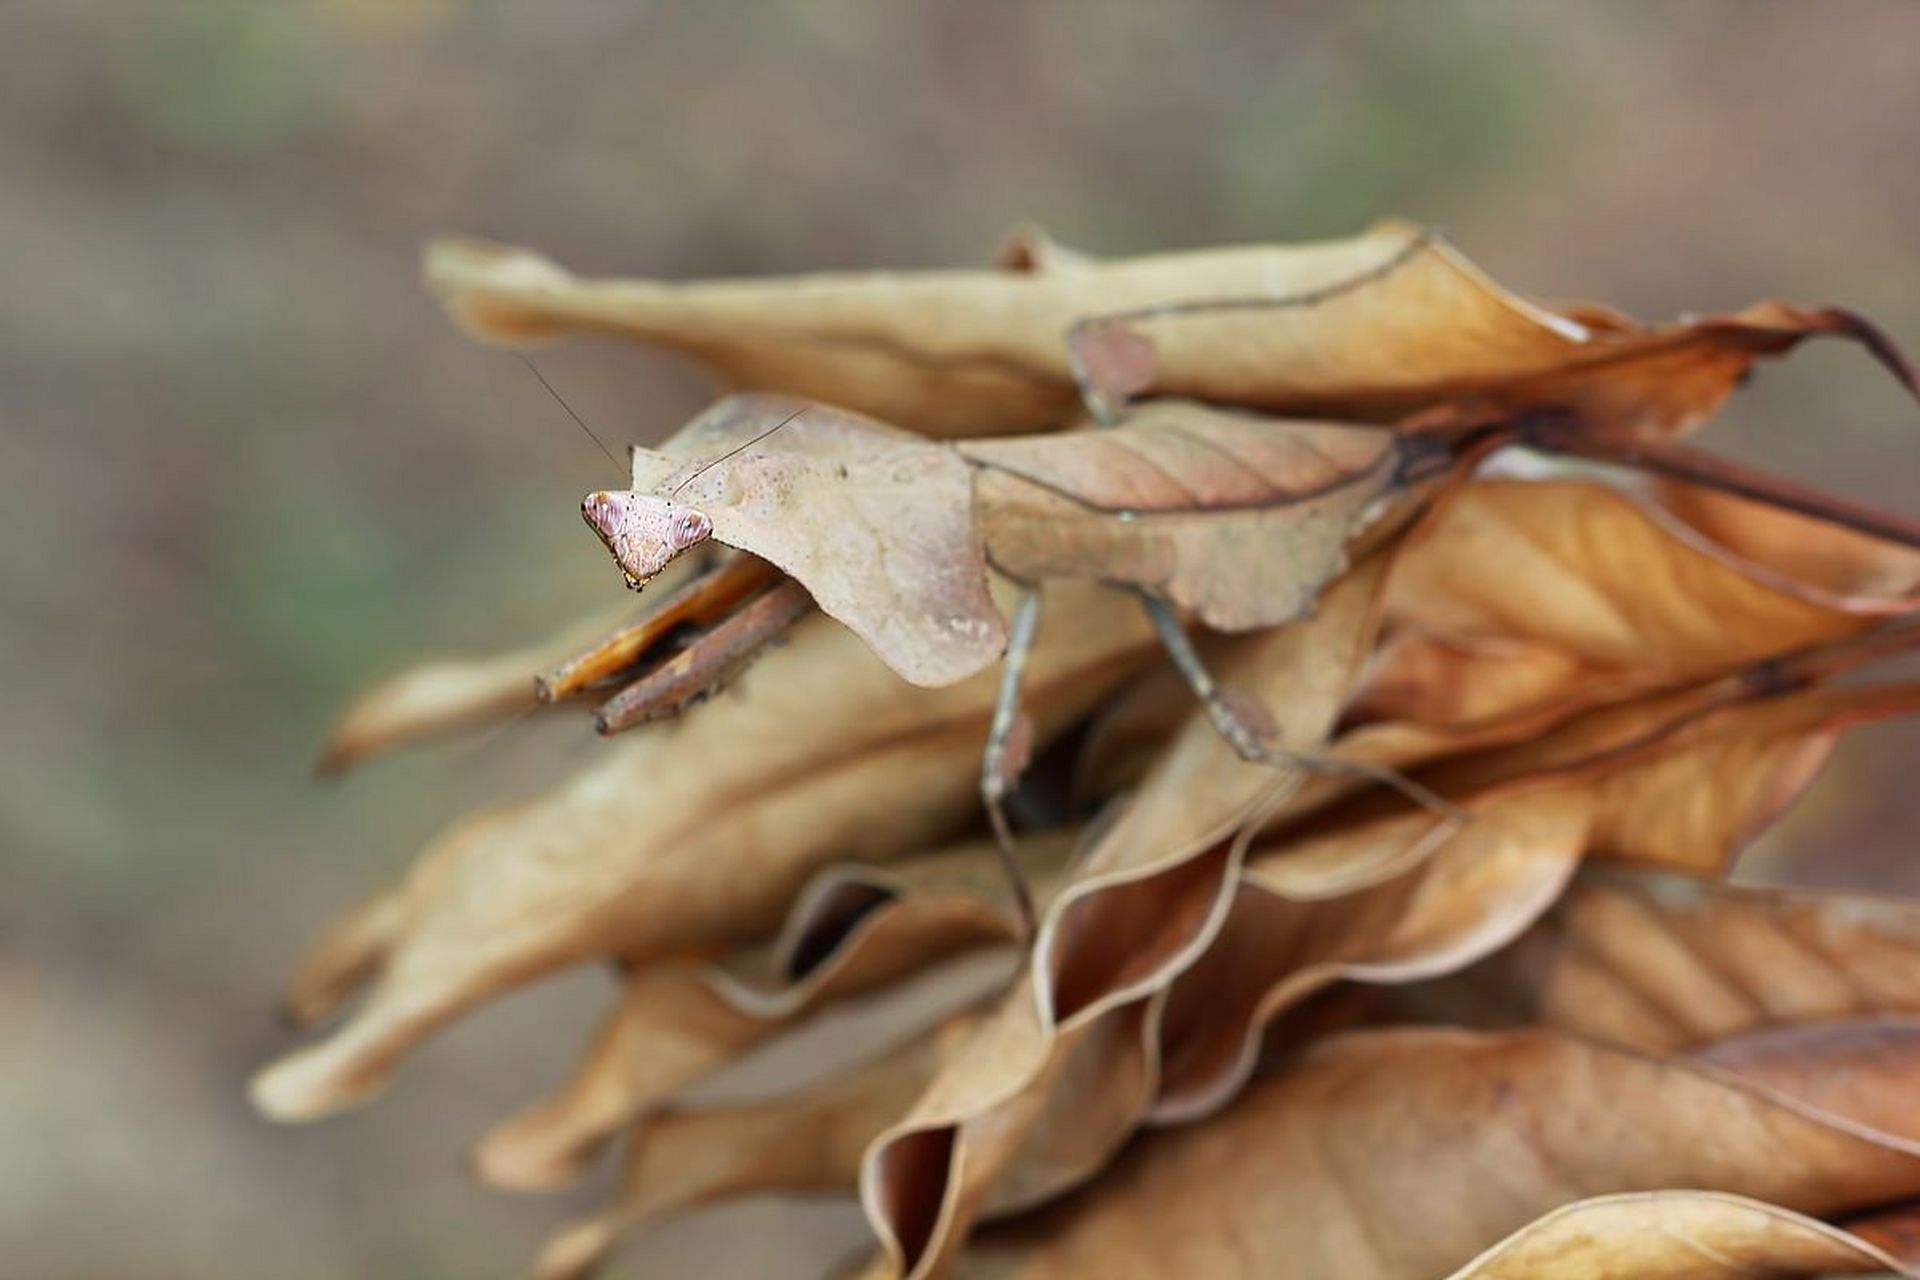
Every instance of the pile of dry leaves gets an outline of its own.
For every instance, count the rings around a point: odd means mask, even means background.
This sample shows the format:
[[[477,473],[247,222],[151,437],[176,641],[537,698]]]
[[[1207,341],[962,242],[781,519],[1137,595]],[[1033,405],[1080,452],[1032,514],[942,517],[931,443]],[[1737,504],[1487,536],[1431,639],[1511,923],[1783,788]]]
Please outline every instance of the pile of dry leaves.
[[[1389,223],[1347,241],[1098,261],[1027,233],[990,270],[682,284],[581,280],[534,253],[457,241],[429,254],[428,282],[474,335],[515,344],[592,331],[686,352],[737,390],[657,450],[635,450],[632,489],[589,496],[584,513],[644,595],[617,632],[403,673],[352,707],[329,749],[334,768],[427,735],[587,699],[610,742],[552,794],[459,823],[313,949],[288,997],[302,1023],[347,1017],[257,1078],[255,1101],[276,1119],[314,1119],[369,1100],[424,1038],[494,996],[568,966],[616,961],[626,987],[570,1081],[480,1143],[480,1175],[514,1190],[562,1186],[619,1138],[626,1172],[614,1204],[553,1240],[540,1274],[582,1276],[622,1240],[686,1206],[769,1189],[858,1193],[877,1242],[866,1276],[1715,1276],[1898,1271],[1920,1158],[1920,905],[1723,884],[1740,850],[1803,790],[1847,727],[1920,709],[1920,685],[1886,672],[1920,640],[1916,526],[1696,452],[1678,438],[1717,411],[1752,365],[1822,333],[1857,339],[1911,386],[1912,371],[1858,316],[1775,304],[1654,328],[1593,306],[1548,311],[1503,292],[1428,233]],[[1002,986],[958,989],[920,1035],[846,1077],[744,1108],[677,1107],[681,1091],[841,1001],[882,996],[964,953],[1018,954]],[[1623,464],[1607,469],[1504,465],[1521,451]]]

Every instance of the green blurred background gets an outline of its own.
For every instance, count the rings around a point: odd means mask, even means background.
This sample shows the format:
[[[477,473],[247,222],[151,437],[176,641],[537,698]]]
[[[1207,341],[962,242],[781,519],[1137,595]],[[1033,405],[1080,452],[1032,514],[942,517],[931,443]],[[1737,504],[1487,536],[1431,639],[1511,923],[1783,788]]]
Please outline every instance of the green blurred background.
[[[432,1045],[374,1110],[309,1130],[271,1129],[245,1108],[244,1077],[289,1040],[270,1015],[279,981],[324,922],[400,872],[434,829],[464,808],[579,764],[596,746],[577,722],[408,754],[328,787],[309,780],[310,756],[344,697],[417,654],[517,642],[622,591],[576,517],[577,496],[614,474],[514,360],[458,338],[416,284],[420,242],[456,229],[543,248],[575,268],[680,275],[981,262],[1018,219],[1099,252],[1343,234],[1388,211],[1436,223],[1503,282],[1538,297],[1600,299],[1652,318],[1767,297],[1856,305],[1920,348],[1920,6],[1905,1],[1671,0],[1157,4],[1142,0],[1044,4],[457,3],[453,0],[64,0],[0,14],[0,1089],[0,1273],[27,1277],[512,1276],[568,1206],[495,1197],[464,1177],[465,1143],[560,1076],[610,989],[604,974],[581,973],[489,1010]],[[1710,441],[1911,513],[1920,507],[1920,412],[1856,351],[1821,343],[1760,375]],[[1804,881],[1919,889],[1910,730],[1863,735],[1751,868]],[[676,1224],[621,1266],[620,1274],[788,1274],[859,1239],[854,1212],[748,1206]],[[610,440],[653,439],[700,404],[702,380],[669,360],[608,344],[547,355],[543,370]],[[803,1219],[814,1254],[782,1252],[772,1232]]]

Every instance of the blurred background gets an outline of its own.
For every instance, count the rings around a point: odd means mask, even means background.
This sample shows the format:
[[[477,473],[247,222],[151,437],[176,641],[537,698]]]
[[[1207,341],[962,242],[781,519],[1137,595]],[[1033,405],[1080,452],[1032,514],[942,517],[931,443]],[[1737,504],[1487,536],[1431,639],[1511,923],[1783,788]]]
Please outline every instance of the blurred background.
[[[620,596],[619,582],[576,516],[578,496],[614,473],[515,360],[457,337],[416,283],[425,238],[458,230],[539,247],[577,269],[677,276],[980,263],[1019,219],[1100,253],[1344,234],[1389,211],[1439,224],[1501,282],[1537,297],[1603,300],[1650,319],[1770,297],[1855,305],[1920,349],[1919,6],[1899,0],[1828,7],[1773,0],[1162,4],[1136,0],[1044,4],[471,3],[448,0],[64,0],[0,14],[0,992],[0,1270],[17,1277],[513,1277],[560,1215],[592,1200],[516,1201],[478,1190],[463,1173],[466,1143],[561,1076],[611,986],[582,973],[494,1007],[432,1044],[375,1109],[309,1130],[275,1129],[251,1116],[242,1091],[249,1071],[290,1042],[272,1016],[279,981],[325,922],[403,870],[422,841],[464,808],[577,766],[596,746],[579,722],[401,755],[331,786],[310,779],[311,755],[347,695],[419,654],[513,644]],[[1920,506],[1920,411],[1855,349],[1819,343],[1762,373],[1707,442],[1913,514]],[[1861,734],[1748,874],[1920,891],[1912,731]],[[702,380],[668,359],[610,345],[575,345],[544,356],[542,369],[610,442],[657,438],[700,405]],[[679,1223],[618,1267],[617,1274],[791,1274],[760,1228],[801,1210],[753,1205]],[[825,1250],[858,1237],[845,1207],[808,1220]]]

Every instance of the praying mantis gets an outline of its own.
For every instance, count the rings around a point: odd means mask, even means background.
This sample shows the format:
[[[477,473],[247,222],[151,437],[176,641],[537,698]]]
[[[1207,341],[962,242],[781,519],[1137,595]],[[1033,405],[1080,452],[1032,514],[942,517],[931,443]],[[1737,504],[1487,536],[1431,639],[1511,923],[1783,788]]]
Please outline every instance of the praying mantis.
[[[1340,282],[1295,294],[1165,302],[1076,318],[1059,337],[1091,430],[1009,438],[932,441],[830,406],[760,394],[727,398],[696,419],[664,451],[633,450],[631,487],[587,494],[580,509],[631,587],[640,588],[677,558],[712,540],[754,554],[792,577],[749,606],[762,640],[812,601],[854,629],[901,675],[917,683],[944,684],[1002,660],[1000,692],[982,759],[980,794],[1001,847],[1013,842],[1005,804],[1030,748],[1020,706],[1020,682],[1040,624],[1042,584],[1060,578],[1097,578],[1134,592],[1170,658],[1216,730],[1244,761],[1361,774],[1453,819],[1452,807],[1412,780],[1390,771],[1279,749],[1259,707],[1238,700],[1212,677],[1189,636],[1186,614],[1212,630],[1235,632],[1281,626],[1308,613],[1319,590],[1345,569],[1350,548],[1412,520],[1436,485],[1500,446],[1514,444],[1661,471],[1919,545],[1920,526],[1836,501],[1554,405],[1550,397],[1517,410],[1495,398],[1433,405],[1394,424],[1302,421],[1182,399],[1137,398],[1156,387],[1156,350],[1143,328],[1221,312],[1308,309],[1391,277],[1432,244],[1424,231],[1373,267]],[[989,569],[1022,586],[1009,624],[985,587]],[[1911,384],[1913,375],[1869,328],[1867,344]]]
[[[1417,441],[1367,425],[1286,421],[1186,402],[1129,408],[1113,402],[1098,362],[1106,352],[1076,329],[1072,358],[1098,433],[955,442],[925,441],[843,411],[766,396],[725,399],[676,437],[683,451],[703,444],[714,456],[686,465],[671,455],[635,448],[631,488],[590,492],[580,509],[632,588],[641,588],[678,557],[714,538],[772,561],[809,589],[821,606],[861,632],[901,674],[920,683],[946,683],[1001,658],[1000,690],[982,759],[980,791],[998,846],[1009,854],[1014,840],[1005,804],[1030,752],[1030,731],[1020,707],[1020,684],[1040,626],[1041,586],[1050,579],[1097,576],[1135,592],[1163,646],[1216,728],[1244,761],[1363,774],[1451,817],[1450,804],[1392,771],[1281,749],[1256,706],[1240,704],[1212,678],[1187,633],[1180,606],[1227,631],[1274,627],[1304,616],[1321,588],[1346,567],[1348,545],[1422,482]],[[1008,628],[985,587],[989,567],[1022,587]],[[1340,286],[1266,304],[1305,306],[1379,276],[1393,263]],[[912,560],[876,591],[872,579],[903,542]],[[867,534],[864,563],[846,561],[853,534]]]

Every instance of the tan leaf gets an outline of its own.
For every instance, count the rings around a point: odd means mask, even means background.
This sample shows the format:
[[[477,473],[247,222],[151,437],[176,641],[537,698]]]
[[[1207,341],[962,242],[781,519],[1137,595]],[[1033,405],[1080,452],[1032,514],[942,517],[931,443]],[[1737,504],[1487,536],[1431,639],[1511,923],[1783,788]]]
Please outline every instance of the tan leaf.
[[[1718,1070],[1660,1061],[1539,1031],[1497,1036],[1419,1029],[1352,1034],[1327,1041],[1252,1089],[1235,1106],[1207,1123],[1159,1134],[1131,1149],[1091,1193],[1062,1205],[1025,1228],[1018,1251],[980,1274],[1047,1280],[1058,1277],[1339,1275],[1363,1280],[1428,1277],[1461,1267],[1550,1210],[1594,1196],[1679,1186],[1751,1197],[1801,1213],[1830,1217],[1911,1194],[1920,1182],[1920,1117],[1911,1083],[1920,1067],[1920,1030],[1878,1040],[1864,1066],[1860,1046],[1835,1038],[1803,1047],[1792,1068],[1745,1081]],[[1790,1097],[1791,1081],[1820,1078],[1822,1064],[1851,1082],[1846,1120]]]
[[[961,1018],[853,1073],[801,1093],[755,1105],[664,1112],[639,1124],[629,1138],[621,1184],[609,1208],[560,1230],[547,1244],[535,1272],[539,1280],[582,1280],[617,1246],[666,1216],[718,1199],[769,1191],[846,1192],[854,1188],[864,1147],[924,1086],[968,1020]]]
[[[1920,590],[1920,552],[1893,543],[1876,540],[1837,525],[1724,494],[1702,486],[1668,483],[1659,488],[1660,507],[1706,538],[1750,562],[1782,575],[1803,593],[1861,613],[1905,613],[1916,608],[1915,596]]]
[[[1825,589],[1837,570],[1820,579],[1795,577],[1793,560],[1757,558],[1710,541],[1651,505],[1608,486],[1578,481],[1490,481],[1461,486],[1445,497],[1397,561],[1384,606],[1391,625],[1411,634],[1412,643],[1394,651],[1355,714],[1461,728],[1555,704],[1589,705],[1668,684],[1706,678],[1770,656],[1860,633],[1889,616],[1920,608],[1920,556],[1908,556],[1911,577],[1877,574],[1878,593],[1857,582],[1845,593]],[[1805,525],[1799,518],[1772,511],[1753,518],[1755,526]],[[1854,562],[1866,577],[1866,559]]]
[[[276,1118],[312,1118],[375,1094],[406,1051],[448,1020],[505,988],[595,955],[623,955],[636,963],[687,948],[744,940],[772,927],[810,872],[835,858],[886,858],[932,842],[975,811],[979,754],[998,689],[991,674],[937,691],[917,690],[899,681],[849,633],[823,620],[801,622],[789,641],[742,677],[734,697],[619,742],[574,781],[541,799],[466,821],[435,842],[407,881],[355,915],[343,928],[378,945],[357,948],[322,942],[330,966],[308,966],[297,999],[310,989],[342,994],[337,967],[380,976],[367,1002],[333,1036],[270,1067],[255,1082],[255,1102]],[[1055,626],[1043,635],[1028,677],[1027,698],[1043,740],[1079,717],[1151,653],[1151,639],[1131,602],[1108,591],[1062,585]],[[874,796],[913,796],[912,805],[875,805]]]
[[[573,1180],[598,1147],[651,1108],[827,1004],[892,984],[933,963],[970,949],[1016,940],[1020,927],[1017,904],[996,850],[972,845],[883,867],[846,865],[824,869],[802,890],[774,942],[716,963],[679,962],[641,969],[630,978],[623,1000],[604,1021],[577,1072],[555,1096],[499,1127],[476,1150],[476,1165],[483,1179],[509,1189],[542,1189]],[[1055,887],[1074,838],[1060,832],[1024,839],[1017,854],[1036,896],[1044,900]]]
[[[1912,1275],[1866,1226],[1843,1231],[1819,1220],[1747,1198],[1711,1192],[1662,1190],[1594,1197],[1556,1208],[1497,1243],[1449,1276],[1447,1280],[1708,1280],[1741,1280],[1756,1275],[1780,1277],[1894,1273]],[[989,1244],[962,1268],[967,1280],[1009,1276],[1020,1268],[1020,1250]]]
[[[1527,1280],[1548,1275],[1560,1280],[1737,1280],[1756,1275],[1780,1277],[1894,1273],[1912,1275],[1896,1258],[1869,1240],[1809,1217],[1743,1197],[1693,1191],[1655,1191],[1592,1198],[1556,1209],[1506,1238],[1451,1275],[1447,1280]]]
[[[535,710],[539,705],[534,678],[618,622],[616,613],[571,626],[547,640],[485,657],[439,659],[416,664],[367,689],[348,706],[329,735],[315,769],[324,774],[339,774],[384,751]]]
[[[677,350],[705,364],[729,387],[782,392],[845,406],[934,434],[1010,434],[1063,426],[1079,406],[1066,340],[1075,322],[1119,314],[1156,349],[1157,392],[1284,413],[1329,416],[1391,416],[1440,401],[1471,400],[1502,409],[1555,408],[1623,430],[1667,433],[1712,414],[1757,356],[1782,353],[1814,333],[1855,336],[1899,370],[1898,357],[1872,328],[1849,314],[1763,304],[1734,315],[1648,330],[1614,315],[1557,316],[1500,290],[1437,238],[1392,221],[1351,239],[1295,246],[1212,249],[1044,269],[855,274],[687,283],[581,279],[535,253],[470,241],[442,241],[426,254],[427,281],[468,331],[486,340],[525,343],[581,332],[610,333]],[[1242,305],[1145,317],[1126,312],[1223,300]],[[1320,291],[1311,306],[1263,305]],[[1023,269],[1045,259],[1013,255]]]
[[[1282,849],[1272,879],[1259,849],[1252,851],[1227,921],[1204,955],[1171,984],[1160,1024],[1163,1080],[1151,1118],[1161,1123],[1187,1122],[1222,1106],[1245,1085],[1258,1058],[1260,1031],[1284,1009],[1339,980],[1398,985],[1456,970],[1512,941],[1551,905],[1577,867],[1594,814],[1591,790],[1577,784],[1498,794],[1469,810],[1469,822],[1403,873],[1363,891],[1324,901],[1289,900]]]
[[[1368,1000],[1368,1019],[1438,1021],[1482,1027],[1545,1026],[1645,1052],[1680,1053],[1762,1029],[1920,1011],[1920,905],[1897,900],[1723,884],[1627,868],[1590,866],[1584,868],[1563,900],[1514,945],[1454,976],[1404,989],[1388,1000]]]
[[[1763,666],[1748,674],[1587,710],[1531,740],[1461,753],[1420,773],[1422,783],[1459,803],[1517,786],[1577,784],[1593,788],[1597,803],[1586,847],[1598,856],[1715,875],[1815,777],[1841,733],[1852,726],[1920,710],[1920,686],[1896,685],[1775,691],[1769,677],[1777,668]],[[1429,852],[1440,828],[1432,814],[1406,812],[1401,798],[1376,788],[1327,805],[1305,795],[1279,811],[1261,836],[1263,876],[1291,897],[1328,897],[1353,891],[1398,875]]]
[[[1664,837],[1678,826],[1723,858],[1751,835],[1773,806],[1765,791],[1777,774],[1772,751],[1744,752],[1783,718],[1804,740],[1821,743],[1858,710],[1859,690],[1839,695],[1818,691],[1686,721],[1628,751],[1610,750],[1589,761],[1565,761],[1559,774],[1511,778],[1470,801],[1468,825],[1451,834],[1423,812],[1380,819],[1292,845],[1283,838],[1250,851],[1232,914],[1203,957],[1174,980],[1161,1023],[1164,1086],[1154,1117],[1181,1122],[1220,1106],[1254,1069],[1262,1030],[1283,1011],[1338,980],[1399,985],[1454,972],[1515,939],[1553,903],[1584,853],[1687,860]],[[1634,950],[1633,969],[1682,1000],[1689,989],[1674,953],[1695,958],[1697,970],[1711,953],[1621,928],[1600,934],[1604,945]],[[1477,982],[1522,980],[1548,934],[1543,926],[1486,969]],[[1489,1001],[1468,978],[1404,997],[1409,1010],[1443,1009],[1447,997],[1476,1008]],[[1846,978],[1828,966],[1822,972],[1780,976],[1781,999],[1804,984],[1828,994]],[[1576,997],[1597,1018],[1611,1006],[1589,980]],[[1686,823],[1669,816],[1676,803],[1689,811]],[[1915,692],[1904,689],[1898,698],[1911,707]],[[1641,843],[1619,844],[1623,832]]]
[[[1723,873],[1742,846],[1767,826],[1810,784],[1847,728],[1920,711],[1920,685],[1891,686],[1818,689],[1717,712],[1687,726],[1629,768],[1609,772],[1600,779],[1596,826],[1590,838],[1592,855],[1706,875]]]

